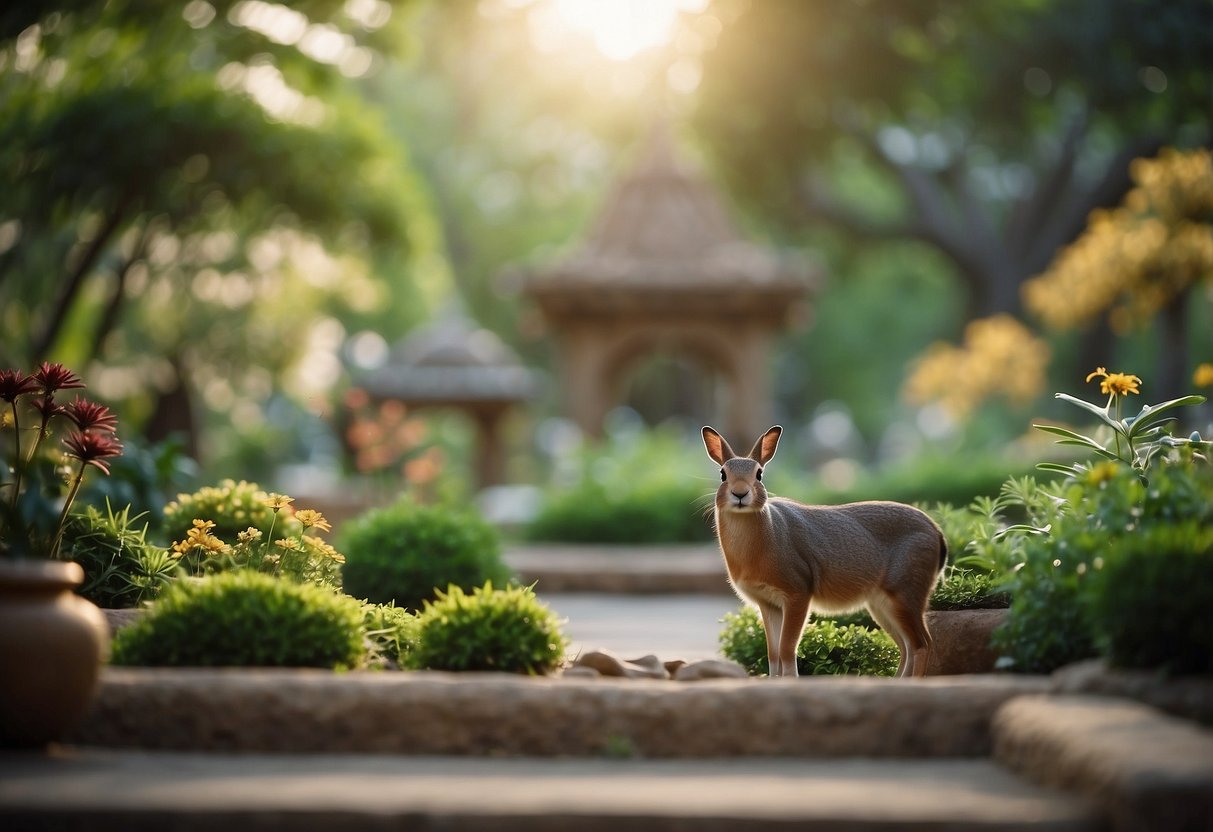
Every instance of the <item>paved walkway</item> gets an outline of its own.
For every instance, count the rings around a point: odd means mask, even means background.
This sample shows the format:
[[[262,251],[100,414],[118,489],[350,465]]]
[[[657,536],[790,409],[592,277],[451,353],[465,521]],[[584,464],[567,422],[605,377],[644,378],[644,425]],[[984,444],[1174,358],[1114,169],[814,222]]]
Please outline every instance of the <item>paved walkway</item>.
[[[721,620],[726,613],[738,611],[741,603],[736,597],[721,595],[663,595],[547,594],[540,591],[539,598],[565,620],[564,631],[571,641],[570,658],[584,651],[605,649],[625,659],[632,659],[652,654],[664,660],[679,658],[692,661],[720,656],[719,635],[723,627]]]

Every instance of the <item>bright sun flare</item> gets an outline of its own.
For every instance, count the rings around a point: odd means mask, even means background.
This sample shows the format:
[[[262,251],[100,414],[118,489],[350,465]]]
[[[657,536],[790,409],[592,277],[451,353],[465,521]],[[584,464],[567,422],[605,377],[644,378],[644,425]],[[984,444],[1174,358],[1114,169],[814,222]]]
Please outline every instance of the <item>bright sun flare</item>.
[[[555,0],[556,12],[568,28],[591,38],[599,51],[608,58],[620,61],[628,60],[644,50],[660,45],[669,40],[680,11],[703,11],[705,0]]]

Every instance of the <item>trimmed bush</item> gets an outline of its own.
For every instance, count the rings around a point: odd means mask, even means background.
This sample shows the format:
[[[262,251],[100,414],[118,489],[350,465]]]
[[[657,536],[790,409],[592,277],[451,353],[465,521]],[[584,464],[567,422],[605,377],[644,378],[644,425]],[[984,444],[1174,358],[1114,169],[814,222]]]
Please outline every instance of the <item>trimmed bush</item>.
[[[299,525],[291,519],[289,510],[276,513],[266,502],[268,494],[255,483],[225,479],[216,486],[206,486],[190,494],[180,494],[164,508],[164,531],[170,541],[184,540],[195,520],[205,520],[214,523],[211,534],[227,542],[235,541],[238,534],[254,527],[264,535],[269,535],[272,529],[275,537],[299,533]]]
[[[843,675],[848,674],[890,676],[895,675],[899,659],[899,651],[892,639],[884,631],[855,624],[839,624],[831,619],[813,619],[805,629],[797,649],[797,668],[800,675]],[[736,613],[726,614],[720,639],[723,655],[739,663],[752,675],[765,675],[769,673],[765,634],[759,612],[748,605]]]
[[[108,504],[104,513],[89,505],[84,512],[71,515],[66,523],[60,558],[80,563],[85,573],[85,580],[77,593],[101,607],[115,609],[135,607],[145,601],[154,599],[178,574],[177,564],[168,551],[147,541],[147,525],[135,526],[145,515],[130,516],[129,506],[116,514]]]
[[[1210,619],[1213,602],[1213,528],[1189,522],[1180,525],[1147,528],[1137,535],[1127,535],[1106,549],[1102,561],[1096,561],[1082,595],[1096,640],[1112,664],[1130,668],[1156,668],[1180,674],[1213,674],[1213,623]]]
[[[114,665],[173,666],[317,667],[334,668],[358,666],[365,656],[362,606],[354,599],[315,585],[294,583],[247,570],[242,570],[182,581],[169,589],[151,608],[146,616],[115,634],[111,660]]]
[[[495,529],[472,511],[418,505],[406,500],[387,507],[371,511],[342,527],[341,548],[345,552],[344,584],[348,593],[375,603],[393,603],[410,610],[419,610],[425,601],[435,598],[435,589],[454,585],[466,590],[490,581],[502,586],[512,577],[502,560],[500,540]]]
[[[546,674],[561,666],[568,644],[555,614],[538,600],[530,587],[493,588],[490,582],[468,594],[455,585],[427,604],[417,620],[416,645],[407,658],[413,668],[455,671],[498,671],[531,675]]]

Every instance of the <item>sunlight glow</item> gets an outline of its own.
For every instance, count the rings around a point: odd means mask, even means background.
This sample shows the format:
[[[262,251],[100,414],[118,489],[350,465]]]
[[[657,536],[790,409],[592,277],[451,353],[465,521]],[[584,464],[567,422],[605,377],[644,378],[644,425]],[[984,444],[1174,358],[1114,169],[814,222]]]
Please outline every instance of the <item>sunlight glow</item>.
[[[683,11],[702,11],[706,4],[703,0],[553,0],[556,14],[565,27],[574,32],[589,36],[598,50],[612,60],[625,61],[648,49],[665,44],[671,38],[679,13]]]

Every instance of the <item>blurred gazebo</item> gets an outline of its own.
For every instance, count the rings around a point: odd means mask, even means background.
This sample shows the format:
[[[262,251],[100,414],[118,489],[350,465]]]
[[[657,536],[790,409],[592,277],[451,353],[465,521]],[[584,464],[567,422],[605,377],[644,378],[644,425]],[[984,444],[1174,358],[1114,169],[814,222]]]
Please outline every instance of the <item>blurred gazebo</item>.
[[[480,489],[505,482],[505,448],[501,433],[502,421],[511,408],[535,397],[542,384],[536,373],[524,367],[511,349],[497,336],[460,313],[452,312],[440,317],[433,323],[419,328],[394,345],[385,364],[367,373],[359,382],[370,399],[377,402],[398,401],[409,409],[449,409],[465,413],[475,426],[477,440],[474,460],[476,481]]]
[[[605,414],[617,403],[628,372],[640,361],[657,352],[686,356],[718,372],[724,381],[722,412],[694,415],[723,421],[725,430],[745,442],[769,426],[773,413],[770,350],[777,335],[807,313],[807,296],[816,276],[810,265],[746,241],[730,219],[723,200],[704,175],[678,157],[667,129],[661,124],[652,131],[635,164],[615,184],[589,234],[567,258],[527,274],[523,291],[535,302],[557,342],[560,387],[566,412],[588,436],[601,436]]]

